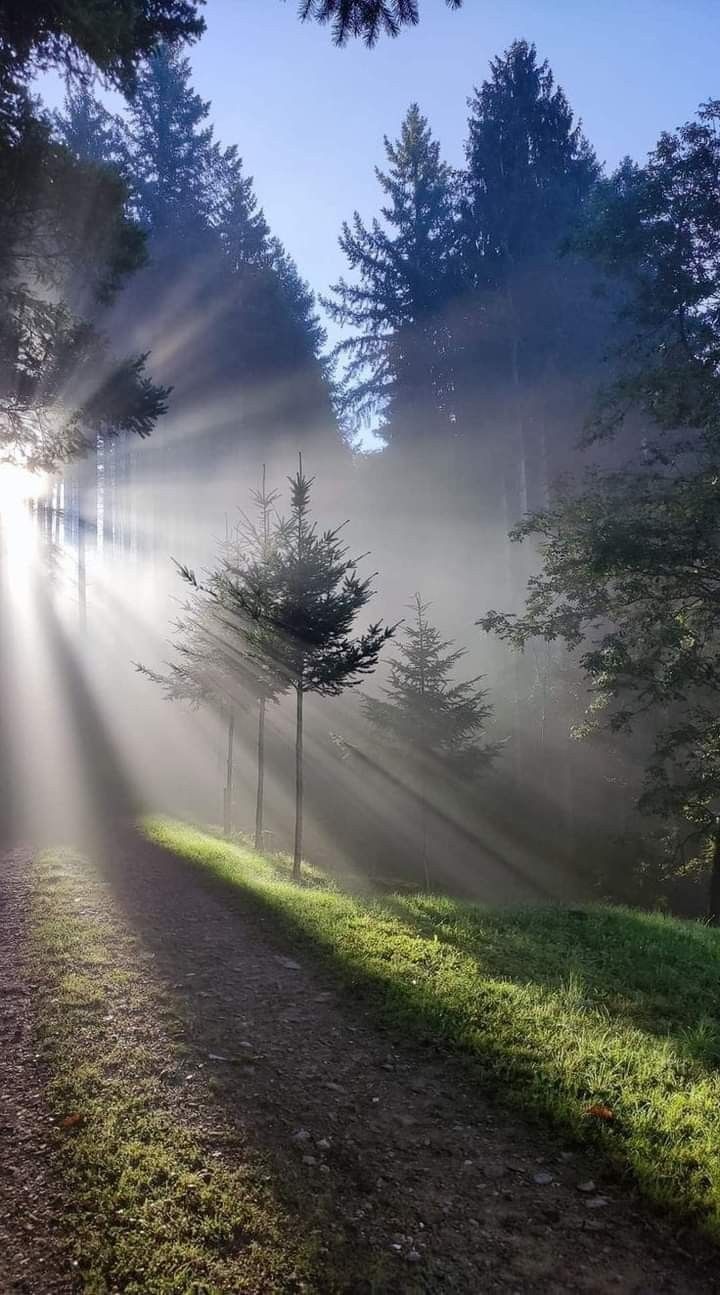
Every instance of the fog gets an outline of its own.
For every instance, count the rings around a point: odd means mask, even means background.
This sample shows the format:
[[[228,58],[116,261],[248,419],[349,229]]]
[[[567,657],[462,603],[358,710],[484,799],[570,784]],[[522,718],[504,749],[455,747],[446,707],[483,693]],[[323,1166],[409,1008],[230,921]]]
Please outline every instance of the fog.
[[[276,496],[266,521],[281,552],[281,518],[293,518],[292,481],[300,465],[311,482],[309,526],[333,530],[369,585],[344,627],[344,645],[380,622],[395,632],[363,669],[297,689],[291,668],[266,696],[263,846],[296,854],[296,693],[304,697],[304,852],[310,863],[384,887],[429,885],[492,902],[598,896],[613,890],[602,861],[642,831],[636,808],[652,725],[622,742],[612,733],[578,736],[597,687],[578,660],[593,639],[566,644],[561,633],[530,636],[521,652],[477,623],[492,610],[518,615],[544,566],[536,536],[512,543],[509,530],[578,488],[591,467],[618,472],[644,456],[654,423],[640,403],[615,417],[611,435],[592,436],[614,383],[625,382],[629,283],[602,255],[601,203],[622,200],[628,175],[607,176],[542,54],[519,40],[497,58],[470,100],[464,171],[451,170],[417,104],[389,130],[374,210],[356,214],[338,234],[348,273],[335,284],[307,283],[271,231],[236,151],[213,141],[210,106],[197,98],[183,53],[165,48],[143,63],[139,91],[113,116],[100,92],[72,78],[54,136],[96,179],[74,213],[83,229],[106,218],[102,174],[120,185],[121,240],[141,229],[143,250],[98,302],[93,286],[97,268],[69,256],[52,289],[84,309],[103,340],[102,363],[72,353],[54,388],[40,366],[36,432],[8,437],[7,463],[46,469],[28,482],[7,477],[2,514],[2,758],[6,831],[48,841],[86,835],[111,819],[158,811],[252,837],[257,811],[259,697],[251,672],[273,675],[302,637],[248,602],[250,549],[237,538],[263,479]],[[417,595],[435,640],[415,695],[401,669],[414,640]],[[215,616],[225,613],[188,653],[187,617]],[[133,367],[109,394],[107,376],[121,357]],[[167,685],[192,661],[183,696]]]

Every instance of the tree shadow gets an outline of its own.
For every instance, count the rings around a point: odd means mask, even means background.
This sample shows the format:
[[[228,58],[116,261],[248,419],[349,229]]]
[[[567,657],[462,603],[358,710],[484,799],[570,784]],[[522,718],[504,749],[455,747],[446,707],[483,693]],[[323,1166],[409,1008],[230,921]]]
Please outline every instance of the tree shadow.
[[[471,958],[483,975],[523,985],[535,985],[556,993],[571,985],[583,1009],[605,1014],[609,1020],[669,1041],[679,1054],[711,1070],[720,1069],[720,934],[707,926],[623,908],[596,905],[580,908],[548,904],[531,907],[486,908],[419,894],[411,896],[384,896],[382,905],[423,938],[438,941]]]
[[[471,959],[481,976],[503,984],[535,988],[549,995],[568,994],[579,1011],[594,1013],[606,1023],[632,1029],[670,1044],[675,1052],[698,1068],[699,1075],[720,1069],[720,934],[702,925],[693,926],[660,916],[598,906],[580,910],[549,905],[494,910],[418,894],[411,896],[374,896],[373,911],[381,920],[383,913],[401,922],[408,932],[440,943]],[[256,890],[211,874],[203,865],[162,846],[174,866],[184,872],[190,869],[205,887],[215,890],[232,907],[272,914],[273,926],[309,947],[339,980],[362,994],[365,989],[382,1008],[392,981],[393,1013],[427,1043],[443,1046],[468,1034],[466,1019],[443,1002],[433,1002],[432,990],[419,981],[398,984],[389,968],[351,965],[313,930],[282,906],[274,906]]]
[[[413,976],[410,961],[400,976],[392,957],[353,957],[317,925],[266,892],[215,875],[200,861],[167,845],[128,836],[105,853],[101,868],[127,918],[163,978],[174,984],[191,977],[192,988],[182,1012],[194,1052],[207,1056],[258,1044],[255,1036],[245,1040],[243,1030],[260,1030],[274,1062],[283,1058],[268,1086],[243,1073],[217,1100],[236,1118],[249,1122],[251,1141],[260,1154],[270,1153],[279,1180],[285,1172],[288,1136],[316,1117],[318,1076],[333,1076],[328,1088],[342,1092],[339,1120],[351,1117],[352,1101],[344,1105],[346,1088],[357,1087],[356,1068],[367,1064],[346,1024],[370,1015],[379,1053],[384,1045],[435,1060],[439,1085],[475,1094],[480,1103],[483,1091],[570,1138],[596,1144],[609,1164],[640,1183],[650,1197],[668,1205],[668,1180],[677,1185],[679,1202],[685,1193],[700,1219],[712,1213],[712,1190],[698,1192],[693,1135],[684,1143],[681,1123],[666,1148],[663,1127],[635,1139],[635,1127],[622,1116],[608,1123],[585,1116],[595,1080],[588,1074],[588,1097],[566,1088],[550,1052],[533,1049],[532,1039],[494,1037],[488,1023],[468,1021],[468,1011],[482,1014],[484,1003],[455,1002],[437,993],[431,977]],[[511,949],[506,924],[499,919],[495,924],[496,958],[494,976],[508,987],[535,985],[548,1009],[565,973],[571,977],[583,963],[577,940],[554,973],[537,962],[538,933],[523,927]],[[354,1208],[367,1188],[362,1163],[338,1160],[341,1176],[332,1178],[333,1192]],[[376,900],[373,909],[381,923],[383,915],[401,920],[410,934],[428,934],[427,913],[408,913],[401,901]],[[324,999],[342,989],[348,996],[341,1029],[325,1012]],[[541,911],[552,936],[559,915],[568,923],[590,921],[549,907]],[[715,1068],[689,1044],[684,1054],[694,1060],[698,1079]],[[644,970],[649,978],[654,962],[653,941],[645,930]],[[502,970],[499,951],[504,942],[515,960],[512,976]],[[634,915],[621,912],[618,930],[618,939],[633,929]],[[498,1020],[514,1012],[513,996],[501,994]],[[315,995],[321,971],[331,974],[326,993]],[[678,954],[677,933],[668,923],[669,950]],[[197,898],[202,890],[216,901],[209,921],[207,904]],[[620,1024],[636,1024],[630,1011],[617,1009]],[[462,953],[466,947],[445,933],[444,942]],[[265,947],[263,968],[257,969],[258,943]],[[628,1121],[638,1119],[636,1090]],[[527,950],[535,951],[536,967],[529,963]],[[329,1109],[335,1096],[328,1092],[324,1105]],[[603,973],[597,972],[596,985],[604,987]],[[404,1092],[408,1105],[414,1101],[412,1090]],[[268,957],[278,972],[268,975]]]

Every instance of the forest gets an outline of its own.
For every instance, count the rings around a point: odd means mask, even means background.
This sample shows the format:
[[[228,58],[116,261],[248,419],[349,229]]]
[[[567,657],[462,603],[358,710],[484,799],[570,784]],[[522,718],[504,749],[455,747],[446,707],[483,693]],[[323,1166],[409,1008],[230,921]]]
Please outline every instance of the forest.
[[[52,1120],[74,1137],[81,1286],[63,1285],[51,1246],[43,1274],[8,1291],[433,1291],[447,1288],[426,1257],[425,1223],[370,1224],[361,1178],[393,1180],[369,1153],[344,1217],[345,1241],[329,1242],[319,1194],[297,1246],[290,1225],[303,1194],[254,1168],[237,1218],[239,1162],[207,1177],[203,1208],[188,1206],[206,1135],[164,1124],[149,1057],[160,1045],[122,1013],[157,1022],[216,1067],[228,1061],[213,977],[230,976],[233,913],[250,943],[273,922],[284,941],[242,972],[250,1087],[277,1051],[266,987],[319,959],[315,1015],[277,1083],[296,1089],[287,1130],[305,1173],[332,1175],[341,1126],[316,1137],[298,1094],[318,1089],[309,1055],[335,1026],[318,1024],[340,978],[389,1029],[384,1062],[358,1008],[357,1054],[382,1074],[425,1074],[424,1046],[471,1053],[490,1086],[614,1168],[608,1170],[717,1240],[717,942],[720,919],[720,546],[720,100],[702,96],[684,125],[669,120],[648,154],[605,165],[532,31],[479,60],[462,139],[441,142],[418,94],[377,143],[381,164],[359,155],[337,238],[345,269],[333,282],[311,282],[272,228],[239,139],[225,141],[194,82],[193,53],[214,10],[189,0],[0,3],[0,833],[31,959],[52,970],[39,1006],[40,1054],[53,1057]],[[273,0],[289,31],[313,34],[340,59],[349,46],[396,50],[425,22],[431,1],[309,0],[290,13]],[[208,1000],[188,1035],[165,1019],[161,990],[136,976],[133,940],[175,991],[196,975]],[[173,1188],[147,1251],[116,1222],[99,1244],[104,1209],[137,1211],[157,1170]],[[117,1065],[129,1036],[133,1098],[103,1087],[112,1042],[88,1014],[93,993],[118,1022]],[[565,1284],[551,1287],[538,1240],[538,1277],[519,1269],[487,1290],[587,1290],[568,1241]],[[464,1205],[447,1290],[479,1290],[472,1228]],[[709,1290],[708,1275],[671,1253],[647,1289]],[[372,1273],[378,1248],[429,1274],[419,1284]],[[609,1204],[593,1160],[568,1210]],[[633,1221],[618,1239],[618,1288],[632,1291]],[[514,1156],[508,1145],[468,1147],[464,1167]],[[557,1171],[538,1152],[527,1189],[537,1194]],[[448,0],[441,19],[450,28],[481,0]],[[99,1137],[105,1197],[85,1182]],[[193,921],[220,957],[202,971]],[[354,1082],[329,1060],[330,1101]],[[394,1035],[413,1038],[421,1059],[393,1057]],[[180,1051],[170,1117],[183,1098]],[[80,1071],[72,1032],[88,1052],[88,1074]],[[671,1120],[662,1094],[689,1101]],[[29,881],[18,848],[39,859]],[[235,1255],[237,1231],[260,1239]],[[133,1142],[174,1168],[143,1162]],[[253,1133],[253,1155],[277,1155]],[[63,1001],[67,1038],[51,1006]]]

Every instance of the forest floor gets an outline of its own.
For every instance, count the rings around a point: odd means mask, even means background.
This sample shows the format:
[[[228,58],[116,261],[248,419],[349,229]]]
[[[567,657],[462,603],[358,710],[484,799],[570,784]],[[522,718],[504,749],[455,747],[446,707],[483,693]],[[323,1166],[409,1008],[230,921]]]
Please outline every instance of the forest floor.
[[[345,985],[256,905],[229,904],[182,857],[120,829],[87,857],[54,851],[33,862],[27,850],[8,852],[0,869],[0,1292],[177,1295],[246,1292],[536,1292],[707,1292],[720,1290],[716,1250],[688,1229],[652,1210],[598,1158],[545,1126],[528,1123],[482,1094],[467,1060],[385,1030]]]

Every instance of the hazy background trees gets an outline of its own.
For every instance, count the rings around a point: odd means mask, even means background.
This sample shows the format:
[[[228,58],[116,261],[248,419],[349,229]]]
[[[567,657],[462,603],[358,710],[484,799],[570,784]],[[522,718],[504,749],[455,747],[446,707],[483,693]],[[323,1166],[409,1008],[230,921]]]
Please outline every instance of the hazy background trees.
[[[492,705],[481,741],[499,756],[471,789],[459,778],[433,807],[434,873],[469,889],[606,885],[612,831],[645,836],[638,857],[647,877],[649,831],[634,817],[650,750],[673,716],[638,716],[627,744],[617,734],[578,742],[589,700],[587,670],[539,614],[516,623],[528,577],[538,578],[541,544],[562,545],[601,577],[597,551],[606,517],[627,537],[642,531],[670,480],[676,490],[664,519],[683,553],[711,514],[713,453],[707,439],[714,415],[714,260],[717,235],[716,109],[662,141],[647,164],[629,161],[607,177],[551,69],[529,41],[516,40],[469,94],[464,166],[452,169],[419,103],[388,128],[376,210],[355,212],[338,234],[348,269],[334,285],[314,284],[320,303],[270,228],[237,144],[216,140],[210,105],[196,94],[180,39],[197,31],[190,6],[167,6],[154,36],[105,50],[97,65],[125,95],[121,109],[82,70],[86,51],[62,28],[59,46],[36,31],[7,72],[7,103],[17,117],[5,137],[7,185],[0,216],[7,226],[8,293],[2,349],[9,418],[40,465],[87,452],[54,486],[83,584],[88,536],[105,562],[140,562],[154,589],[153,630],[163,636],[167,556],[199,571],[214,559],[263,463],[281,481],[300,449],[318,476],[318,521],[350,515],[353,548],[373,550],[379,614],[392,624],[414,586],[432,603],[439,639],[467,644],[469,674],[485,676]],[[361,705],[345,699],[333,718],[320,702],[307,705],[309,822],[345,861],[358,851],[412,872],[414,849],[398,847],[397,822],[411,779],[390,753],[377,760]],[[334,23],[335,38],[373,38],[417,19],[417,6],[307,5],[306,17]],[[24,96],[19,69],[55,60],[72,48],[65,106],[50,120]],[[284,758],[292,719],[280,703],[267,733],[273,837],[288,842],[289,806],[276,788],[293,780]],[[666,784],[657,833],[678,837],[688,814],[670,786]],[[60,442],[39,432],[58,400],[57,378],[70,367]],[[368,818],[368,790],[383,773],[357,764],[359,753],[398,781],[385,784],[387,806]],[[14,267],[49,250],[61,277],[24,279]],[[504,609],[492,626],[525,646],[520,655],[473,625],[490,606]],[[237,732],[243,771],[256,721],[255,699]],[[509,544],[506,532],[530,512],[522,548]],[[82,379],[88,365],[109,377],[87,392]],[[329,733],[340,733],[354,759],[338,759]],[[164,650],[156,643],[143,657],[158,675]],[[567,483],[592,463],[599,474],[580,487]],[[373,696],[393,683],[381,659]],[[578,551],[578,517],[594,519]],[[35,244],[22,249],[23,210]],[[657,633],[669,633],[659,596]],[[654,657],[647,668],[655,686],[660,665]],[[131,432],[154,433],[141,448]]]

